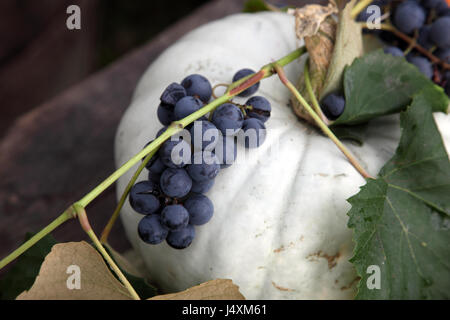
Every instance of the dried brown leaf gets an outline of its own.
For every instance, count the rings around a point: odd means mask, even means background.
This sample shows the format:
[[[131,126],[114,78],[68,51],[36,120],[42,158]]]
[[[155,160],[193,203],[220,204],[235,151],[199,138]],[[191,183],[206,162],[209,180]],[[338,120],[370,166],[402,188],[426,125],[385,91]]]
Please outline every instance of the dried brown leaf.
[[[181,292],[170,294],[156,296],[148,300],[245,300],[245,298],[240,292],[238,286],[233,283],[231,279],[217,279],[215,280],[209,281]]]
[[[128,300],[132,298],[124,286],[115,278],[99,253],[90,245],[83,241],[56,244],[46,257],[41,267],[39,274],[30,290],[22,292],[16,299],[20,300]],[[230,279],[217,279],[199,285],[178,293],[156,296],[149,300],[244,300],[244,296],[239,292],[239,288]],[[80,289],[69,289],[67,283],[72,274],[67,272],[69,266],[79,266],[80,274]],[[125,266],[136,274],[136,269],[123,257],[108,246],[109,251],[122,267]]]
[[[30,290],[24,292],[16,298],[20,300],[101,300],[105,299],[112,300],[127,300],[132,298],[124,286],[115,278],[99,253],[85,241],[56,244],[51,251],[46,257],[41,267],[39,274]],[[79,266],[81,283],[80,289],[69,289],[67,283],[71,274],[67,273],[68,267],[73,265]]]
[[[306,48],[307,48],[309,56],[308,62],[309,66],[309,71],[312,89],[316,97],[320,96],[321,91],[326,78],[333,53],[337,24],[334,18],[329,16],[321,23],[319,30],[316,34],[304,38]],[[313,124],[315,123],[311,116],[303,107],[297,99],[293,98],[292,103],[295,113],[300,117]],[[312,102],[306,88],[303,75],[301,76],[297,84],[298,89],[307,102],[311,105]]]
[[[351,0],[342,11],[340,11],[335,43],[332,57],[325,82],[319,96],[320,99],[332,92],[342,90],[342,81],[344,69],[353,62],[355,58],[362,56],[363,52],[363,47],[361,26],[351,16],[351,12],[357,0]]]
[[[339,12],[337,22],[333,16],[327,16],[322,22],[317,32],[311,36],[306,36],[304,39],[309,56],[308,63],[312,89],[319,101],[328,93],[341,90],[342,86],[342,77],[345,66],[350,65],[356,57],[361,56],[363,51],[362,39],[360,26],[351,18],[351,10],[357,0],[352,0],[342,9]],[[292,101],[293,109],[298,116],[315,125],[315,123],[309,114],[297,100],[293,97]],[[305,86],[304,78],[302,74],[297,84],[297,88],[308,103],[311,104],[311,100]],[[340,0],[339,7],[345,6]]]
[[[326,18],[333,14],[338,12],[336,5],[333,1],[330,1],[327,6],[325,6],[314,4],[307,5],[301,8],[291,9],[288,10],[288,14],[291,14],[295,16],[295,29],[297,38],[301,39],[305,37],[309,37],[314,35],[318,32],[321,25]]]

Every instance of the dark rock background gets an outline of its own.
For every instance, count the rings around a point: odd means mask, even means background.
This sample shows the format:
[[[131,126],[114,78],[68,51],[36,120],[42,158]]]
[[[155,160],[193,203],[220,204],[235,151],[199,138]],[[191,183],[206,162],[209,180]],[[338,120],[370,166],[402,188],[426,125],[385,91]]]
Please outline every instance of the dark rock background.
[[[133,1],[111,0],[2,0],[0,6],[0,137],[4,134],[15,118],[79,81],[94,72],[108,65],[131,49],[144,43],[176,21],[187,15],[208,0],[158,1],[135,0]],[[72,4],[77,4],[81,9],[82,30],[78,31],[69,31],[66,27],[67,14],[65,9]]]

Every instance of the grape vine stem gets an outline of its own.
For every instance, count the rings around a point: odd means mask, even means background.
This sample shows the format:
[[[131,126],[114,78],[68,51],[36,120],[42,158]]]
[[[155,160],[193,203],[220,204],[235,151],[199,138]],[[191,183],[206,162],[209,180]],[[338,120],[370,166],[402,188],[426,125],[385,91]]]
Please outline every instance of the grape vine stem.
[[[434,55],[428,50],[423,47],[413,38],[403,33],[396,28],[390,23],[383,23],[379,25],[381,29],[392,33],[399,38],[408,43],[410,47],[414,48],[422,54],[431,60],[433,63],[441,65],[445,70],[450,70],[450,64],[447,63]],[[366,23],[361,23],[363,28],[369,29]]]
[[[434,55],[415,41],[415,39],[403,33],[397,29],[391,24],[385,23],[384,23],[380,25],[382,30],[384,30],[389,31],[412,46],[418,51],[422,54],[429,58],[432,62],[436,64],[440,64],[444,69],[450,70],[450,64],[447,63]]]
[[[307,102],[298,91],[294,85],[288,80],[285,74],[283,67],[280,65],[275,65],[275,69],[279,77],[282,82],[291,92],[307,111],[320,128],[336,145],[344,154],[357,171],[365,178],[372,178],[372,176],[366,172],[366,171],[359,163],[356,159],[351,153],[334,134],[322,120],[320,117]]]
[[[156,151],[165,141],[191,123],[203,116],[212,111],[217,107],[263,79],[269,77],[275,73],[274,65],[284,66],[296,60],[306,52],[306,48],[304,46],[295,50],[278,60],[264,66],[256,73],[243,78],[231,84],[225,94],[208,104],[202,108],[179,121],[174,122],[157,138],[129,160],[91,191],[73,205],[47,226],[6,257],[0,261],[0,270],[14,260],[49,233],[62,224],[70,219],[75,218],[72,207],[82,208],[86,208],[90,203],[115,182],[126,172],[151,153]],[[107,223],[111,229],[113,223]],[[117,219],[118,212],[113,220]],[[142,168],[146,165],[141,163]],[[126,195],[122,197],[126,198]]]

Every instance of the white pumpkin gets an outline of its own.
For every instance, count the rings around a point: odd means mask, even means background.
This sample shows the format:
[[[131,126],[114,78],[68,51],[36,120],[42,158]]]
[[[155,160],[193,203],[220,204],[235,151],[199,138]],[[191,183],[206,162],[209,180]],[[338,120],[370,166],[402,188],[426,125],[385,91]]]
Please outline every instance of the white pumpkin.
[[[247,299],[345,299],[354,297],[357,280],[354,269],[348,261],[352,254],[352,232],[347,227],[347,213],[350,207],[346,199],[357,193],[364,180],[331,141],[303,122],[299,122],[289,106],[290,94],[276,76],[263,80],[257,94],[267,97],[272,105],[273,113],[267,124],[268,134],[265,143],[258,149],[249,150],[255,161],[240,162],[220,172],[212,189],[207,195],[214,202],[215,210],[212,220],[205,225],[196,228],[196,236],[191,246],[183,250],[176,250],[163,243],[159,245],[147,245],[137,236],[137,225],[142,215],[135,213],[127,202],[122,211],[121,216],[127,235],[133,246],[143,257],[151,279],[166,292],[178,291],[208,280],[218,278],[232,278]],[[156,115],[160,95],[165,87],[173,81],[181,81],[187,74],[198,73],[206,76],[213,84],[229,82],[236,71],[245,67],[255,69],[290,52],[300,45],[294,34],[294,18],[281,13],[234,14],[233,15],[205,25],[189,33],[164,52],[146,71],[137,88],[131,105],[124,116],[118,129],[116,140],[116,163],[118,167],[139,151],[161,128]],[[371,121],[363,147],[347,143],[358,160],[372,175],[376,175],[379,170],[394,153],[400,134],[397,115]],[[436,118],[449,151],[450,147],[450,117],[439,113]],[[289,79],[296,81],[302,70],[304,58],[285,67]],[[135,168],[119,179],[117,192],[120,197]],[[278,152],[272,158],[266,159],[272,147]],[[238,146],[238,159],[245,152],[245,148]],[[147,179],[145,171],[139,179]]]

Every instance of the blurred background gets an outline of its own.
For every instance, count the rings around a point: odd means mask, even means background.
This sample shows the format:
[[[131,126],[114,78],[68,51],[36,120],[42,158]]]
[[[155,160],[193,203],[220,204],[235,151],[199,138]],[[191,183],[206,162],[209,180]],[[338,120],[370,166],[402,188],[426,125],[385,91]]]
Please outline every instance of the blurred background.
[[[173,23],[187,15],[209,0],[158,1],[138,0],[131,1],[117,0],[1,0],[0,8],[0,139],[4,134],[15,118],[59,93],[66,88],[78,82],[90,74],[107,66],[127,52],[149,40]],[[78,31],[65,29],[67,16],[66,8],[74,3],[81,8],[82,29]]]

